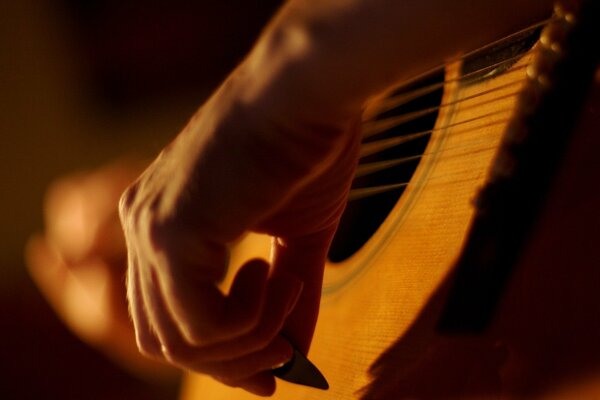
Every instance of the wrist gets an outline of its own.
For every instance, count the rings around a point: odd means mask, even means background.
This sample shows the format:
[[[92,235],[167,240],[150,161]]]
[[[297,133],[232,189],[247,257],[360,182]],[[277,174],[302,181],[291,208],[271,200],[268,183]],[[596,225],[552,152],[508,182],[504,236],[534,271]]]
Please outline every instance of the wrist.
[[[339,72],[336,67],[330,66],[333,55],[324,56],[325,48],[306,19],[300,18],[288,18],[284,15],[276,18],[261,37],[250,54],[232,75],[237,82],[240,100],[246,108],[282,121],[302,122],[307,125],[346,129],[349,120],[353,120],[360,111],[364,99],[351,98],[334,85],[331,75]]]

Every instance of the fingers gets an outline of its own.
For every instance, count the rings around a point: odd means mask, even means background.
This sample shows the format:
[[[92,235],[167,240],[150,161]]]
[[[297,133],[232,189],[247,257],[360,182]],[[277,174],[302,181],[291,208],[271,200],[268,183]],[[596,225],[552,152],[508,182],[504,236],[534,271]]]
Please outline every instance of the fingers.
[[[233,359],[262,350],[270,344],[280,332],[287,317],[293,309],[300,296],[303,285],[301,281],[289,274],[282,273],[270,278],[267,284],[264,307],[262,309],[262,313],[253,330],[233,341],[206,347],[203,355],[205,360],[216,361],[224,361]],[[248,263],[261,262],[267,265],[265,261],[255,260]],[[236,281],[240,278],[238,273]]]
[[[253,394],[264,397],[269,397],[275,392],[276,386],[276,382],[273,374],[269,371],[264,371],[251,376],[251,377],[236,381],[229,380],[222,377],[213,377],[218,381],[228,386],[241,388]]]
[[[239,387],[249,392],[259,396],[267,397],[272,395],[275,391],[276,386],[275,379],[271,372],[265,371],[255,375],[251,377],[240,381],[234,382],[222,382],[234,387]]]
[[[151,249],[153,257],[145,257],[152,260],[157,280],[162,292],[165,306],[181,333],[188,343],[198,346],[206,346],[234,339],[252,330],[256,325],[260,316],[269,266],[263,262],[250,263],[241,270],[229,296],[225,297],[215,284],[222,276],[227,267],[229,255],[227,247],[223,244],[213,242],[179,227],[164,225],[151,228],[150,243],[146,247]]]
[[[232,384],[248,378],[262,371],[268,371],[289,361],[292,357],[293,349],[287,340],[281,337],[277,336],[268,346],[259,351],[234,360],[219,362],[208,362],[192,360],[187,361],[183,367],[215,376],[220,380]]]
[[[141,288],[139,272],[137,266],[137,260],[130,256],[127,280],[127,295],[129,302],[130,314],[134,325],[136,341],[139,351],[144,355],[151,358],[163,358],[161,345],[153,332],[146,313],[146,308],[144,304]]]
[[[306,354],[308,351],[318,316],[324,268],[328,250],[336,227],[331,227],[316,234],[293,238],[279,238],[274,242],[273,275],[287,274],[294,276],[303,283],[302,292],[292,312],[288,315],[282,331],[298,350]]]
[[[269,270],[269,264],[263,260],[255,259],[248,262],[240,268],[232,284],[227,301],[226,313],[233,319],[237,319],[246,317],[250,317],[255,320],[258,318],[259,311],[263,308],[264,296]]]
[[[175,322],[179,330],[187,342],[196,346],[206,346],[231,340],[236,338],[250,330],[256,325],[260,311],[262,300],[255,300],[246,304],[234,304],[226,298],[212,282],[183,277],[174,278],[173,274],[158,274],[157,279],[163,294],[164,301],[167,312]],[[246,311],[246,313],[237,310],[236,305]],[[241,293],[239,297],[245,297]]]
[[[131,259],[128,274],[128,291],[131,313],[136,330],[136,337],[139,348],[146,355],[156,358],[163,358],[178,367],[218,377],[224,382],[233,386],[239,386],[258,394],[267,395],[272,392],[274,383],[264,375],[260,374],[286,362],[291,358],[293,350],[289,342],[277,335],[301,291],[301,283],[284,275],[267,281],[268,264],[261,260],[252,260],[243,267],[236,277],[229,295],[226,299],[226,308],[231,315],[237,315],[248,309],[253,310],[258,307],[259,312],[252,331],[242,336],[216,345],[196,346],[188,342],[167,306],[162,287],[154,269],[149,275],[140,269],[136,259]],[[256,303],[250,306],[243,301]],[[241,305],[238,309],[233,305]]]

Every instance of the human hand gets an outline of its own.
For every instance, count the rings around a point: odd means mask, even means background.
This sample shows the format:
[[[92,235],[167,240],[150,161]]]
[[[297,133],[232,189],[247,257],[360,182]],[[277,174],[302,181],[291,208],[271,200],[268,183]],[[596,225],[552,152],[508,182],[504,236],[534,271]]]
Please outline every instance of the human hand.
[[[89,344],[100,349],[126,368],[152,379],[170,380],[175,377],[175,371],[155,362],[140,357],[135,345],[133,326],[129,318],[124,290],[124,279],[126,264],[126,248],[118,217],[117,206],[120,193],[142,170],[142,163],[120,161],[90,172],[77,173],[63,178],[52,184],[46,196],[44,207],[46,232],[31,237],[26,248],[27,267],[33,280],[61,319],[76,335]]]
[[[334,122],[329,119],[307,121],[292,114],[274,114],[243,97],[244,74],[237,71],[197,113],[182,132],[123,195],[120,210],[129,252],[127,290],[139,348],[146,355],[165,360],[182,368],[211,375],[227,385],[241,387],[258,395],[269,395],[275,390],[275,381],[269,370],[289,360],[292,354],[290,342],[305,354],[308,350],[318,314],[323,268],[328,248],[343,209],[358,155],[357,114]],[[249,230],[274,236],[271,261],[251,260],[239,270],[227,295],[216,287],[228,269],[229,246]]]

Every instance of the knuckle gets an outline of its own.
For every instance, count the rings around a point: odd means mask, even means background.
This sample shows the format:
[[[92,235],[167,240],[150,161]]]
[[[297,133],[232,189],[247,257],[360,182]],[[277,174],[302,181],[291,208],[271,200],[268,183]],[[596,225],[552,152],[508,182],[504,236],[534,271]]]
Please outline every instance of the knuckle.
[[[201,334],[198,330],[190,327],[186,327],[188,328],[182,329],[182,334],[187,342],[191,344],[193,346],[202,346],[207,340],[205,336]]]
[[[167,227],[165,223],[158,218],[154,212],[150,212],[148,218],[147,224],[148,230],[148,235],[149,241],[152,247],[156,250],[160,250],[168,247],[168,242],[171,235],[167,231]]]
[[[277,335],[281,324],[276,323],[280,321],[272,321],[269,323],[267,323],[260,326],[255,333],[258,339],[258,342],[263,345],[263,348],[268,346]]]
[[[253,346],[252,347],[257,350],[261,350],[269,346],[275,334],[271,334],[270,332],[258,332],[254,334],[252,342],[253,342]]]
[[[158,205],[160,201],[160,194],[147,198],[140,198],[138,194],[138,188],[136,184],[127,188],[122,195],[119,202],[119,216],[126,235],[135,237],[145,243],[149,244],[151,249],[160,251],[169,248],[172,234],[169,230],[168,224],[160,218],[158,211]]]
[[[136,181],[124,190],[119,200],[119,204],[118,208],[120,217],[122,221],[125,221],[130,214],[131,216],[131,211],[135,202],[136,197],[139,189],[139,185],[137,181]]]
[[[189,342],[196,346],[208,346],[222,342],[225,338],[230,337],[232,332],[236,331],[229,328],[230,327],[223,323],[222,319],[218,315],[214,315],[214,313],[208,313],[203,315],[204,323],[202,326],[193,327],[189,327],[185,331],[184,335]]]
[[[186,364],[188,360],[190,354],[190,350],[187,346],[180,342],[169,342],[162,345],[162,352],[166,359],[170,362],[176,364]]]
[[[145,345],[142,345],[138,344],[138,351],[144,356],[148,358],[156,358],[159,356],[160,352],[153,348]]]
[[[259,325],[259,321],[257,317],[250,315],[245,315],[247,316],[241,317],[237,320],[235,324],[232,323],[234,329],[239,335],[248,334],[252,334],[258,329]],[[225,324],[221,322],[221,326],[224,326]]]
[[[138,334],[136,342],[138,350],[143,356],[150,358],[156,358],[160,356],[160,350],[155,342],[148,340]]]
[[[161,217],[159,207],[160,209],[161,194],[159,193],[146,203],[144,214],[147,232],[150,245],[156,250],[162,250],[170,247],[173,243],[174,233],[176,233],[171,225],[174,223],[165,218]]]

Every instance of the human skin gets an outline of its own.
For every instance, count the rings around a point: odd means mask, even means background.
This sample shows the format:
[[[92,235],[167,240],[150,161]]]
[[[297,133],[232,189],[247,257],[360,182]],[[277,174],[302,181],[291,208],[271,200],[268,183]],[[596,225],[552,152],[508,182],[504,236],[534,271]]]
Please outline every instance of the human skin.
[[[129,371],[154,382],[175,382],[180,374],[174,368],[141,356],[135,347],[135,338],[132,324],[129,318],[123,284],[126,265],[126,251],[123,234],[118,220],[117,205],[120,194],[142,170],[144,163],[131,160],[120,160],[103,166],[99,169],[71,174],[53,182],[47,192],[44,204],[45,232],[32,235],[25,249],[26,265],[33,280],[54,310],[67,326],[85,342],[98,349]]]
[[[127,291],[139,349],[146,355],[165,360],[178,367],[211,375],[230,386],[238,386],[259,395],[270,395],[276,388],[270,369],[291,358],[292,345],[307,353],[317,318],[324,261],[343,208],[358,156],[360,112],[366,100],[392,83],[411,76],[461,52],[468,51],[550,15],[551,1],[477,1],[291,0],[271,22],[251,52],[198,111],[185,128],[121,197],[120,212],[129,254]],[[229,293],[223,293],[216,287],[228,269],[229,246],[249,230],[273,235],[272,260],[250,260],[238,273]]]

